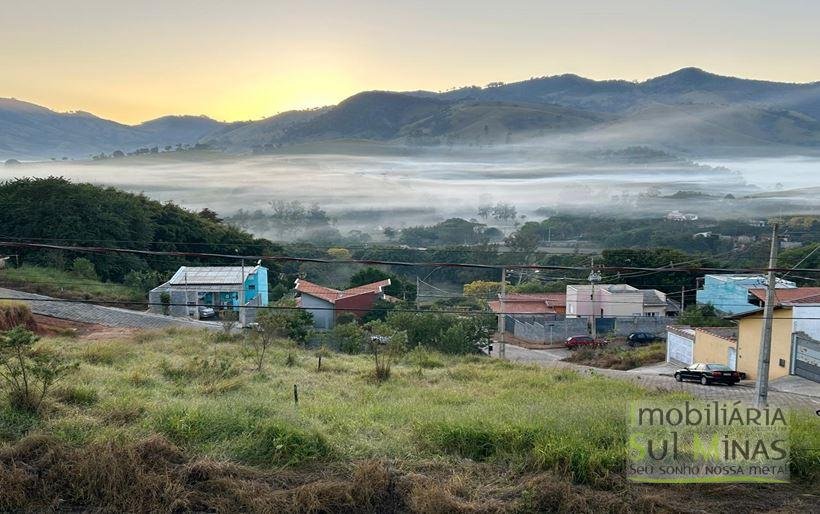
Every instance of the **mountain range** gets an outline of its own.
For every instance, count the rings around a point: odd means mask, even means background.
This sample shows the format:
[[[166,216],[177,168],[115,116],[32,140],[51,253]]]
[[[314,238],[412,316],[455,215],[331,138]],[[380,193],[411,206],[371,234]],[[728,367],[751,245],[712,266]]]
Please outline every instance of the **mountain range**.
[[[707,153],[722,149],[820,150],[820,82],[797,84],[744,79],[713,74],[696,68],[686,68],[638,83],[621,80],[596,81],[573,75],[541,77],[508,84],[494,83],[484,87],[465,87],[442,92],[419,91],[401,92],[371,91],[357,94],[334,106],[283,113],[258,121],[223,123],[204,116],[167,116],[135,125],[125,125],[84,112],[61,113],[16,99],[0,99],[0,159],[86,158],[95,153],[201,144],[229,152],[274,151],[281,146],[342,140],[367,140],[409,145],[496,145],[570,138],[575,142],[597,146],[650,145],[690,154]]]

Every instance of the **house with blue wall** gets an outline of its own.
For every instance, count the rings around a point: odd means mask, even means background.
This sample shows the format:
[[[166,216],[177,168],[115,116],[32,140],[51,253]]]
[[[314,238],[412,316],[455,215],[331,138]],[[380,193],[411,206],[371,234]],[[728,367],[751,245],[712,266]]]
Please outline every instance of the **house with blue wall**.
[[[739,314],[748,312],[758,309],[757,305],[750,303],[749,290],[756,288],[767,287],[767,277],[763,275],[745,274],[715,274],[705,276],[702,287],[697,290],[696,296],[698,305],[710,304],[719,311],[726,314]],[[796,283],[787,280],[777,279],[776,288],[796,288]]]
[[[258,264],[253,266],[219,266],[199,267],[183,266],[178,269],[169,281],[149,291],[150,311],[180,317],[199,317],[202,311],[199,307],[212,307],[215,311],[226,310],[238,311],[243,301],[246,307],[268,306],[268,269]],[[244,311],[248,321],[254,317],[256,309],[249,308]],[[169,301],[163,303],[163,297]]]

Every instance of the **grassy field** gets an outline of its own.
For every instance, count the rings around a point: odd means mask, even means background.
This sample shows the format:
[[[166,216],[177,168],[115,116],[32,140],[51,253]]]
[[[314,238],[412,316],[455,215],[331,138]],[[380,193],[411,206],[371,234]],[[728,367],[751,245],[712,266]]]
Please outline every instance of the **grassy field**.
[[[320,511],[331,506],[350,511],[413,510],[423,512],[537,511],[544,510],[593,511],[666,510],[663,495],[627,485],[622,476],[626,457],[626,402],[648,398],[687,398],[681,393],[650,391],[629,383],[563,370],[547,370],[478,357],[451,357],[415,352],[393,367],[391,380],[379,385],[372,380],[372,360],[366,356],[326,355],[319,370],[314,352],[295,349],[295,364],[286,366],[286,349],[272,351],[263,374],[254,373],[240,341],[217,342],[213,334],[173,330],[161,333],[143,333],[117,340],[48,339],[40,342],[42,352],[58,352],[82,363],[78,371],[58,386],[43,416],[24,415],[0,406],[0,463],[24,462],[47,469],[40,474],[56,478],[37,493],[46,504],[59,496],[70,505],[116,510],[120,508],[169,510],[174,497],[186,499],[181,509],[197,508]],[[818,435],[812,419],[799,417],[793,428],[797,461],[804,476],[816,471],[817,452],[798,448],[818,448]],[[28,488],[15,480],[13,473],[0,474],[0,511],[34,503]],[[122,478],[131,473],[143,477],[126,486],[102,475]],[[42,463],[45,454],[61,456]],[[294,385],[298,388],[299,403],[294,403]],[[253,503],[267,497],[265,505]]]
[[[56,297],[70,299],[92,299],[102,302],[146,302],[145,295],[122,284],[108,283],[76,276],[70,272],[52,268],[29,265],[24,265],[18,268],[7,268],[0,271],[0,286]]]

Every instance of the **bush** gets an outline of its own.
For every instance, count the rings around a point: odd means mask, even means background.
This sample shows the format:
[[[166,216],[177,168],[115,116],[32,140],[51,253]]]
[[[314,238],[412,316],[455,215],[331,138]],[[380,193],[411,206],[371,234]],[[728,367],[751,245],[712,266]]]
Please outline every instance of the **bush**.
[[[57,356],[35,351],[34,344],[39,338],[23,327],[18,326],[0,336],[0,377],[5,381],[8,388],[9,399],[12,407],[27,412],[38,412],[51,386],[76,366],[68,363]]]
[[[73,261],[71,270],[74,275],[78,277],[95,281],[99,279],[93,263],[88,259],[81,257]]]
[[[361,352],[364,341],[364,330],[357,323],[353,322],[352,323],[336,324],[329,334],[329,337],[334,344],[338,345],[339,351],[349,354],[357,354]]]

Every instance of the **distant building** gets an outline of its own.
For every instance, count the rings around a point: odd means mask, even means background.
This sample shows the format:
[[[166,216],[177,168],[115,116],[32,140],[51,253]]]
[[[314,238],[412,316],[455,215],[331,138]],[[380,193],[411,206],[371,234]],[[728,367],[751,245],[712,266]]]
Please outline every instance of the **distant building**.
[[[565,313],[566,309],[566,294],[562,293],[528,293],[524,294],[514,293],[505,295],[503,308],[503,312],[512,315],[561,315]],[[502,307],[500,299],[489,302],[489,307],[494,313],[498,313],[502,312]]]
[[[679,304],[667,298],[666,294],[657,290],[641,290],[626,284],[602,284],[590,285],[568,285],[566,295],[566,316],[571,317],[599,317],[603,318],[612,317],[657,316],[676,315],[680,309]]]
[[[690,221],[697,221],[699,217],[695,214],[689,213],[683,213],[676,210],[672,211],[665,216],[665,220],[681,222]]]
[[[756,308],[749,300],[749,291],[754,288],[765,287],[767,279],[764,275],[744,274],[711,274],[704,277],[703,285],[696,293],[697,303],[703,305],[710,304],[722,313],[735,314],[752,311]],[[788,280],[778,279],[776,288],[795,288],[796,284]]]
[[[226,310],[238,311],[243,299],[245,306],[255,307],[268,305],[268,291],[267,268],[260,265],[253,266],[225,266],[199,267],[181,266],[169,281],[149,291],[150,311],[158,313],[166,313],[172,316],[183,317],[200,317],[200,307],[212,307],[215,311]],[[247,309],[242,313],[247,315],[246,323],[255,316],[255,309]],[[167,307],[163,304],[164,292],[169,300]]]
[[[297,304],[312,314],[315,328],[322,329],[331,329],[335,325],[336,319],[341,313],[350,313],[357,317],[362,316],[372,309],[375,301],[381,299],[385,299],[384,288],[392,284],[389,279],[344,290],[339,290],[322,286],[298,278],[295,283],[295,289],[298,295]]]

